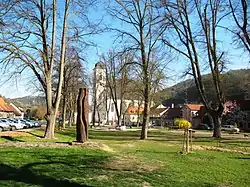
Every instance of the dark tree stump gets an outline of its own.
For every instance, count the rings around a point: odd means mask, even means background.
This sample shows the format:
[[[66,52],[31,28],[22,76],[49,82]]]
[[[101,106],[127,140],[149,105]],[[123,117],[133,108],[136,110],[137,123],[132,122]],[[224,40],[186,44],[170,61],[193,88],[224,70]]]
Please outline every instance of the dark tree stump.
[[[77,115],[76,132],[76,142],[86,142],[88,139],[88,107],[89,109],[88,102],[88,89],[86,88],[80,88],[77,102]]]

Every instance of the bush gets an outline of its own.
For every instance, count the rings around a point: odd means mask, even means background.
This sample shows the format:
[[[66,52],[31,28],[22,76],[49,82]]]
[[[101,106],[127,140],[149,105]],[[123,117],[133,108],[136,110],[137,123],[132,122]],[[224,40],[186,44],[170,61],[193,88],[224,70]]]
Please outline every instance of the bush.
[[[175,119],[174,122],[174,124],[180,128],[181,129],[189,129],[191,127],[191,123],[188,121],[184,119]]]

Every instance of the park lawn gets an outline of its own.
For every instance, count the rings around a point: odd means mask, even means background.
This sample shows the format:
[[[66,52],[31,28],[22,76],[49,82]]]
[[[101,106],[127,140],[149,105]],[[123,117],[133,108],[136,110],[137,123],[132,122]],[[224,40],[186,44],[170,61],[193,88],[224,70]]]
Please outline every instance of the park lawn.
[[[110,147],[112,151],[106,151],[90,148],[28,148],[0,147],[0,186],[71,186],[75,187],[86,186],[212,186],[225,187],[238,186],[240,187],[249,186],[250,182],[250,156],[237,153],[197,150],[188,155],[180,155],[182,136],[172,135],[163,130],[149,132],[149,140],[138,140],[139,131],[131,132],[133,131],[125,132],[120,131],[114,132],[107,132],[90,130],[90,137],[91,141],[104,143]],[[74,128],[63,131],[56,134],[57,139],[52,141],[63,143],[74,140],[75,133]],[[16,137],[14,141],[35,142],[46,141],[38,137],[43,132],[35,129],[32,133],[38,136],[21,137]],[[195,140],[195,144],[208,144],[214,140],[202,138]],[[3,141],[12,141],[5,138]]]

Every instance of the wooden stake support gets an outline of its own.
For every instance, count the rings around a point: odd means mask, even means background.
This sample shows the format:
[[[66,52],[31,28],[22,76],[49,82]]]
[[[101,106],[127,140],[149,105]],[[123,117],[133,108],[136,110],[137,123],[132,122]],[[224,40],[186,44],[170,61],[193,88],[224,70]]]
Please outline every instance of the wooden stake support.
[[[192,142],[192,129],[184,129],[184,137],[183,142],[182,153],[188,154],[190,152],[190,148],[192,152],[193,149]]]

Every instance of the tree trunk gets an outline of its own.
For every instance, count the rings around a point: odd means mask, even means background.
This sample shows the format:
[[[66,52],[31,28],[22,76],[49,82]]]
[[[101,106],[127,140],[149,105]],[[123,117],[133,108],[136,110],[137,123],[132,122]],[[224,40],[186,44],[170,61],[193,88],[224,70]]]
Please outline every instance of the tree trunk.
[[[97,111],[98,119],[98,126],[102,125],[99,123],[101,123],[100,120],[100,113],[101,112]]]
[[[52,90],[51,77],[49,74],[47,77],[47,82],[46,86],[47,90],[46,91],[46,100],[47,108],[46,119],[47,123],[45,131],[44,138],[51,139],[55,138],[54,137],[54,133],[56,118],[56,111],[52,104]]]
[[[211,114],[211,115],[213,119],[214,124],[213,137],[217,138],[221,138],[221,116],[217,114]]]
[[[44,138],[53,139],[55,137],[54,134],[55,125],[56,117],[55,111],[52,109],[51,109],[49,114],[47,114],[46,119],[47,119],[47,123],[45,133]]]
[[[141,135],[140,139],[147,139],[148,135],[148,129],[149,119],[149,115],[144,116],[146,117],[145,119],[143,115],[143,119],[142,128]]]
[[[121,114],[120,114],[118,115],[117,116],[117,122],[118,126],[121,126],[122,125]]]
[[[210,113],[207,114],[207,115],[212,128],[214,129],[214,121]]]
[[[65,129],[65,125],[66,127],[65,123],[66,125],[66,108],[67,110],[66,105],[66,98],[64,97],[66,97],[64,94],[63,103],[63,108],[62,121],[62,128]]]
[[[88,92],[86,88],[80,88],[77,102],[77,116],[76,133],[76,141],[79,142],[84,142],[88,140]]]
[[[146,72],[145,74],[145,80],[146,84],[144,90],[144,104],[143,121],[142,126],[141,135],[140,139],[147,139],[147,135],[149,120],[149,110],[150,106],[149,99],[149,85],[148,76]]]
[[[149,116],[148,111],[149,113],[149,107],[148,102],[146,103],[145,101],[145,107],[144,109],[143,120],[141,134],[140,140],[141,139],[147,139],[148,132]]]
[[[95,126],[95,122],[96,110],[96,98],[94,98],[93,112],[92,115],[92,126],[96,127]]]
[[[68,120],[68,126],[71,127],[72,125],[72,120],[71,122],[72,118],[71,120],[72,116],[72,110],[70,110]]]

